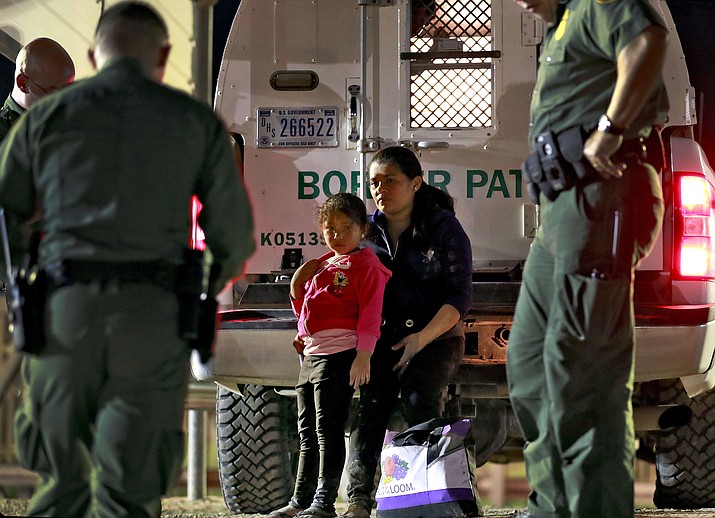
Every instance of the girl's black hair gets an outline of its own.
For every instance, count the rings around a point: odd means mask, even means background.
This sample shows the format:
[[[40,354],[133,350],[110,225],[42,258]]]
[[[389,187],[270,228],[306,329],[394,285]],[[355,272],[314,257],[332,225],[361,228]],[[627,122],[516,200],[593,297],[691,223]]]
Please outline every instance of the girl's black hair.
[[[421,186],[415,193],[413,210],[411,216],[411,225],[413,229],[413,237],[422,243],[424,247],[428,246],[430,236],[429,224],[435,212],[444,209],[454,213],[454,200],[447,192],[423,182]],[[409,149],[398,145],[381,149],[373,158],[370,165],[374,164],[381,165],[391,165],[397,168],[411,180],[418,176],[423,178],[423,171],[417,156]]]
[[[337,212],[341,212],[347,216],[354,222],[363,228],[367,225],[368,221],[367,213],[365,205],[361,199],[355,195],[350,193],[339,193],[329,197],[322,206],[318,207],[318,223],[321,227],[327,221],[329,217]]]

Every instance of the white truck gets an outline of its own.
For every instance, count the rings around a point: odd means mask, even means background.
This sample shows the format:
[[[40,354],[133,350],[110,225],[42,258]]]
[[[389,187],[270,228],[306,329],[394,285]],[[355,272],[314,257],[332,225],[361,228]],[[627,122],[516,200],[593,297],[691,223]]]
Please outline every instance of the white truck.
[[[226,46],[216,91],[215,108],[241,146],[243,171],[255,211],[257,251],[250,261],[234,309],[223,312],[214,356],[206,365],[193,358],[192,371],[197,380],[217,382],[217,428],[220,480],[227,505],[232,512],[264,512],[284,504],[292,490],[297,447],[293,390],[300,364],[291,343],[297,324],[288,306],[288,278],[299,263],[324,253],[314,216],[316,206],[332,193],[351,191],[367,197],[369,211],[375,208],[365,187],[365,171],[373,152],[389,145],[403,145],[419,154],[427,182],[444,189],[457,199],[456,211],[472,242],[474,303],[466,322],[467,354],[450,392],[450,412],[474,418],[477,462],[518,459],[522,443],[519,427],[510,409],[505,376],[505,355],[522,268],[539,223],[539,207],[528,201],[519,166],[528,153],[528,114],[544,27],[534,15],[524,12],[511,0],[241,0]],[[691,131],[696,122],[694,95],[677,33],[665,0],[649,0],[667,23],[671,35],[664,75],[672,108],[662,133],[667,159],[661,175],[667,208],[662,233],[652,254],[641,265],[635,276],[637,335],[635,408],[639,456],[657,463],[656,506],[678,508],[715,507],[715,386],[713,322],[715,318],[715,176]],[[419,2],[434,11],[429,17],[416,8]]]

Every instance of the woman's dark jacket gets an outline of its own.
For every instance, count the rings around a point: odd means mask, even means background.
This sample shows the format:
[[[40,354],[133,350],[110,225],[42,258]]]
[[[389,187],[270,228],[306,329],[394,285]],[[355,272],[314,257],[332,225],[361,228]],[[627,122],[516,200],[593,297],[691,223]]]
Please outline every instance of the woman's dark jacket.
[[[472,304],[472,263],[471,242],[453,212],[441,208],[429,216],[426,227],[428,235],[420,237],[414,235],[414,230],[412,226],[402,233],[394,249],[388,243],[385,215],[378,210],[372,216],[368,236],[376,253],[382,262],[393,274],[386,286],[383,307],[383,337],[389,333],[395,340],[423,329],[445,303],[458,309],[461,318],[465,317]]]

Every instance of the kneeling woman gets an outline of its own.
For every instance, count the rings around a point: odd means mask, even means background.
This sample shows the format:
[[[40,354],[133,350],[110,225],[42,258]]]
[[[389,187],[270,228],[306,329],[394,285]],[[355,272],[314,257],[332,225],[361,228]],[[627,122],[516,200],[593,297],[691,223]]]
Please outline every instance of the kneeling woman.
[[[448,194],[423,182],[421,165],[412,151],[401,147],[388,147],[375,154],[369,169],[370,189],[378,209],[373,216],[368,235],[380,260],[393,272],[385,290],[381,334],[371,360],[371,375],[369,383],[362,387],[357,419],[354,424],[350,456],[347,467],[349,506],[344,518],[370,518],[375,474],[387,424],[401,393],[402,411],[409,427],[441,415],[446,387],[456,373],[464,354],[465,338],[461,321],[472,305],[472,258],[470,241],[454,214],[454,201]]]

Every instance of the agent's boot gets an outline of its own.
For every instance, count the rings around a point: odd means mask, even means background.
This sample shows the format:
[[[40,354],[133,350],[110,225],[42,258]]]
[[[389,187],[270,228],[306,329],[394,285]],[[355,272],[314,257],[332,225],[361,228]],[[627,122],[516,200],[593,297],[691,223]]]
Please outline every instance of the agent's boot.
[[[318,479],[317,488],[311,506],[298,514],[296,518],[336,518],[336,514],[334,504],[337,498],[340,480],[340,477],[322,477]]]

